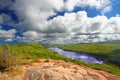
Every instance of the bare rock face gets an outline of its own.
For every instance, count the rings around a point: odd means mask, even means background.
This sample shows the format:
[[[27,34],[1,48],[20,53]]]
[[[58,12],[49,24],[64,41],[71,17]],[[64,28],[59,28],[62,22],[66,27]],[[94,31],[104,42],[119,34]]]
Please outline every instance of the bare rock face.
[[[102,71],[91,69],[87,67],[75,65],[71,63],[68,63],[63,61],[57,60],[47,60],[47,61],[43,59],[41,59],[40,58],[39,63],[35,63],[31,66],[27,65],[27,66],[26,70],[27,69],[24,77],[23,80],[120,80],[120,78],[108,73]]]
[[[0,80],[10,80],[7,75],[5,75],[1,73],[0,74]]]

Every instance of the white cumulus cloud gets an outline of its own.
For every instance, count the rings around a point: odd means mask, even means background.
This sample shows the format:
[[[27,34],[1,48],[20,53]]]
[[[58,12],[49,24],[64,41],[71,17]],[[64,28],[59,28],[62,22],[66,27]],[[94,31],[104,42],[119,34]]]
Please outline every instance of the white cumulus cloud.
[[[92,18],[87,16],[87,12],[85,11],[71,12],[76,8],[74,7],[79,7],[83,8],[87,7],[94,8],[98,10],[101,10],[101,13],[104,14],[108,12],[113,8],[110,6],[111,2],[110,0],[64,0],[39,0],[15,0],[15,1],[12,8],[15,12],[16,16],[17,16],[19,21],[17,25],[17,29],[21,30],[21,32],[22,36],[17,36],[17,38],[15,38],[19,41],[28,42],[33,42],[44,41],[52,43],[59,43],[59,44],[63,43],[67,43],[92,42],[120,39],[119,32],[120,34],[120,16],[117,16],[109,18],[103,15],[98,15]],[[9,41],[14,38],[16,31],[17,30],[11,30],[5,31],[7,30],[1,30],[0,36],[4,38],[4,36],[6,40]],[[9,24],[6,22],[13,23],[13,24],[15,23],[10,21],[12,21],[10,16],[9,15],[1,14],[0,17],[0,23],[5,24]],[[56,12],[62,12],[62,11],[66,13],[62,16],[61,16]],[[53,16],[57,16],[50,19],[49,18]]]
[[[95,7],[97,9],[101,9],[109,5],[110,5],[111,1],[110,3],[110,0],[66,0],[65,6],[68,11],[72,11],[75,7],[84,7],[88,6],[92,8],[93,7]]]
[[[112,10],[112,6],[108,6],[104,8],[103,9],[101,12],[103,15],[106,13],[110,12]]]
[[[5,41],[3,40],[8,41],[13,41],[14,37],[15,39],[16,30],[14,29],[8,30],[4,30],[0,29],[0,40],[1,40]]]

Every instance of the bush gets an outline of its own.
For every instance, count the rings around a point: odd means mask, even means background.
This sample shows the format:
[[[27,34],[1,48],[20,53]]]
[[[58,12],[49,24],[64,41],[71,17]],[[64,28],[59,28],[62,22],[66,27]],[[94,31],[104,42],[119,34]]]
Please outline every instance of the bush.
[[[4,46],[2,52],[0,54],[0,71],[4,71],[5,70],[11,66],[15,65],[16,63],[16,57],[11,54],[7,47],[8,46]]]

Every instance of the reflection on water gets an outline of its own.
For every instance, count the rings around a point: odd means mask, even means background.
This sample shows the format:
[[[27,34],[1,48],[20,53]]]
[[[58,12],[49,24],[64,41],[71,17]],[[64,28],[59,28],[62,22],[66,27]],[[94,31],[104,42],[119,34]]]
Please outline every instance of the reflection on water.
[[[96,63],[102,64],[104,62],[100,60],[99,60],[94,57],[90,55],[85,53],[81,53],[69,51],[67,51],[57,48],[48,48],[51,50],[56,52],[69,58],[70,58],[83,61],[87,62]]]

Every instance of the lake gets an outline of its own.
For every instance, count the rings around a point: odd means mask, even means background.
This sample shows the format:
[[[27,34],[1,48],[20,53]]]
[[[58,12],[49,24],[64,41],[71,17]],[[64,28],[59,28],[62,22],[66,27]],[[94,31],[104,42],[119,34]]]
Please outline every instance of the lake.
[[[103,61],[96,58],[88,54],[84,53],[76,52],[63,50],[59,48],[48,48],[51,50],[58,53],[59,54],[67,57],[70,58],[83,61],[86,62],[96,63],[101,64],[103,63]]]

